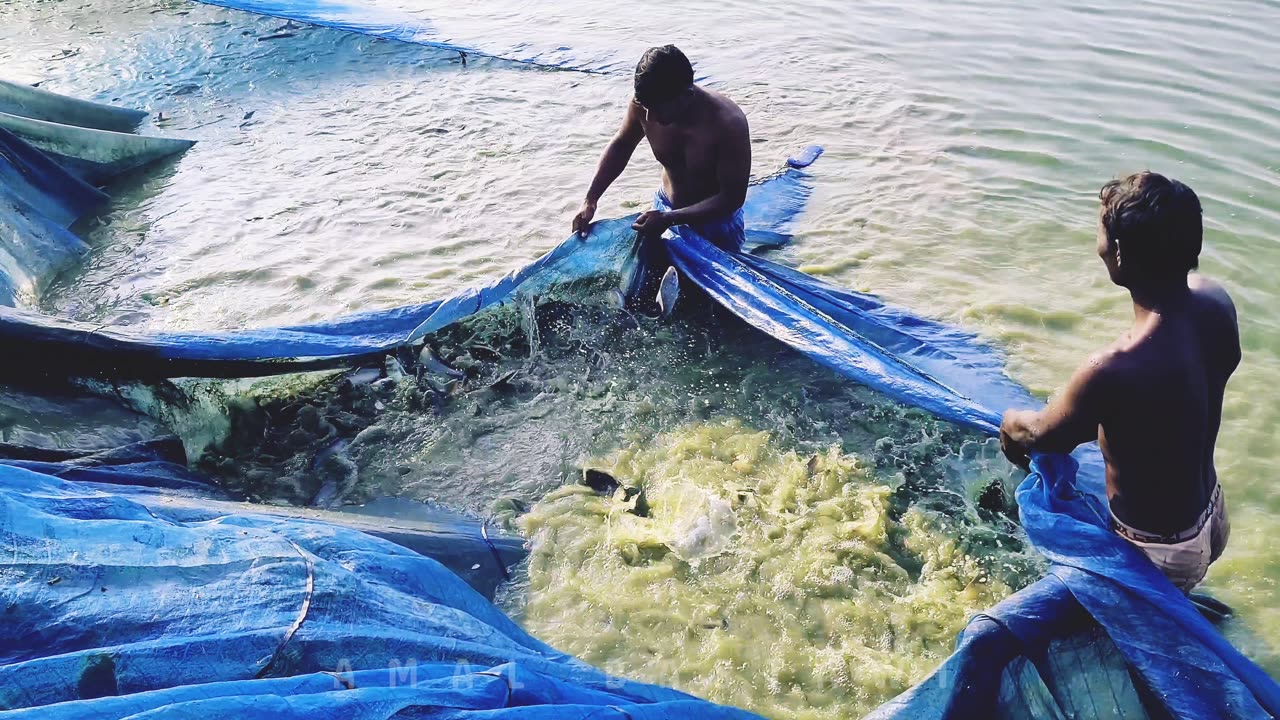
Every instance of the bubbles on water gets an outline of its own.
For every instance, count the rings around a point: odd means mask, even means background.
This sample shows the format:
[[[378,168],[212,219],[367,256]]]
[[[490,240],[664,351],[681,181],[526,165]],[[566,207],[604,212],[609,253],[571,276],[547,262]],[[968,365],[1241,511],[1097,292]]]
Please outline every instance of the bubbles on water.
[[[737,529],[736,515],[728,502],[714,495],[706,495],[697,503],[698,508],[687,516],[674,529],[674,533],[668,545],[673,553],[682,560],[695,566],[705,559],[720,555],[726,551]]]

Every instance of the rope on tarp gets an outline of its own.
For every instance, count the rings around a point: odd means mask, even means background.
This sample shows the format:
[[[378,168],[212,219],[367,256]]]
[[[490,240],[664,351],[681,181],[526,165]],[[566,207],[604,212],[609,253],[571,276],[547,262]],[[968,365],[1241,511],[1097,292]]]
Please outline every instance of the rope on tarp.
[[[255,679],[261,679],[267,677],[274,667],[288,645],[306,620],[310,609],[315,586],[314,565],[309,555],[290,538],[283,539],[295,550],[305,563],[306,573],[304,596],[296,618],[288,629],[270,658],[260,671],[255,675]]]

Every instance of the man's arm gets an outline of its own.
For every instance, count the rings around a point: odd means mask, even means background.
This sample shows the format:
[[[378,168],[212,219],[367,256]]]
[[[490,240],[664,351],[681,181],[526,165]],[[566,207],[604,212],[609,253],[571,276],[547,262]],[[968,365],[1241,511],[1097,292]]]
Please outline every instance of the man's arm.
[[[1029,466],[1030,453],[1069,453],[1081,444],[1097,439],[1107,392],[1107,379],[1110,373],[1109,354],[1102,353],[1093,356],[1075,371],[1064,390],[1041,411],[1009,410],[1004,415],[1000,430],[1001,446],[1008,460],[1025,469]]]
[[[628,103],[628,108],[621,127],[609,143],[599,160],[595,174],[581,209],[572,221],[572,230],[586,237],[600,197],[624,170],[639,143],[645,135],[640,120],[640,106],[633,101]]]
[[[663,213],[668,226],[697,224],[726,217],[741,208],[745,201],[751,170],[751,148],[749,128],[745,116],[738,115],[727,126],[718,151],[717,175],[719,190],[715,195],[687,207]]]

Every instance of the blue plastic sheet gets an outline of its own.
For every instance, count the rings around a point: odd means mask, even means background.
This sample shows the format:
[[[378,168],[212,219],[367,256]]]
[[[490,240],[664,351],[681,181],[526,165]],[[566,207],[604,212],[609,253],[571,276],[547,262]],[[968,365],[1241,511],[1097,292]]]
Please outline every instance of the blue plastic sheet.
[[[48,157],[4,129],[0,128],[0,186],[59,227],[66,228],[86,213],[106,202],[107,195],[69,172]]]
[[[176,522],[201,522],[228,515],[250,515],[282,521],[295,520],[336,525],[386,540],[436,560],[489,600],[501,584],[510,580],[508,569],[525,558],[524,541],[480,521],[431,505],[398,498],[377,498],[357,507],[347,507],[340,512],[276,505],[243,506],[243,499],[213,485],[207,478],[188,469],[185,450],[179,437],[163,436],[118,447],[78,450],[56,449],[49,438],[41,438],[37,446],[0,443],[0,465],[48,475],[129,499]]]
[[[1232,646],[1138,549],[1109,530],[1109,516],[1097,477],[1087,477],[1073,458],[1059,455],[1034,458],[1031,473],[1017,491],[1022,522],[1033,545],[1053,563],[1052,574],[1061,580],[1088,612],[1101,625],[1173,718],[1259,718],[1280,716],[1280,685]]]
[[[0,306],[15,306],[21,297],[34,293],[45,278],[81,257],[88,247],[67,229],[78,217],[104,201],[105,196],[6,130],[0,127]]]
[[[67,170],[89,183],[96,185],[105,184],[118,176],[164,158],[184,152],[193,145],[194,141],[166,137],[146,136],[87,128],[0,113],[0,126],[47,155]]]
[[[0,78],[0,112],[29,118],[116,132],[133,132],[146,116],[147,112],[97,103],[64,96],[31,86],[8,82]]]
[[[177,437],[169,437],[93,452],[81,452],[16,446],[0,443],[0,465],[52,475],[68,480],[118,486],[126,490],[140,488],[177,490],[189,496],[216,499],[232,499],[187,468],[184,446]]]
[[[10,716],[48,719],[145,717],[150,718],[392,718],[753,718],[747,713],[702,702],[677,691],[613,678],[533,639],[440,563],[384,540],[329,524],[245,514],[227,515],[143,504],[127,494],[0,464],[0,544],[5,556],[0,596],[6,619],[0,631],[0,709],[15,710]]]
[[[75,119],[97,126],[135,124],[142,114],[81,101],[6,83],[0,83],[0,107],[23,111],[25,115],[0,114],[0,206],[0,307],[17,307],[32,301],[46,281],[81,258],[89,247],[68,229],[76,220],[106,202],[107,196],[91,183],[102,183],[121,173],[189,148],[193,142],[166,138],[152,138],[49,122],[38,118],[61,112]]]
[[[744,258],[726,253],[695,234],[681,231],[673,234],[667,245],[675,266],[713,299],[748,323],[840,373],[907,404],[924,409],[954,422],[986,432],[993,432],[998,428],[999,416],[968,398],[959,394],[885,348],[855,334],[851,329],[807,303],[794,286],[789,290],[749,264]]]
[[[1042,658],[1049,650],[1049,644],[1056,637],[1080,631],[1087,627],[1088,616],[1060,579],[1049,576],[1010,597],[972,619],[958,640],[956,652],[925,680],[873,712],[866,720],[939,720],[943,718],[1000,718],[1000,693],[1005,669],[1019,657]],[[1043,717],[1055,717],[1046,712]]]

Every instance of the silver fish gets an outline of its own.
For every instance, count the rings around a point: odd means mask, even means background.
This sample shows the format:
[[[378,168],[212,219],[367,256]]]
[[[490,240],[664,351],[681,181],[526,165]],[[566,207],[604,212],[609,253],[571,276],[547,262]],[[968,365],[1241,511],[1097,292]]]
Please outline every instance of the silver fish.
[[[656,300],[661,312],[662,317],[669,317],[673,310],[679,295],[679,275],[673,265],[667,269],[660,282]]]
[[[430,345],[424,345],[418,356],[418,363],[430,373],[451,378],[461,378],[465,375],[460,371],[447,365],[435,354]]]

